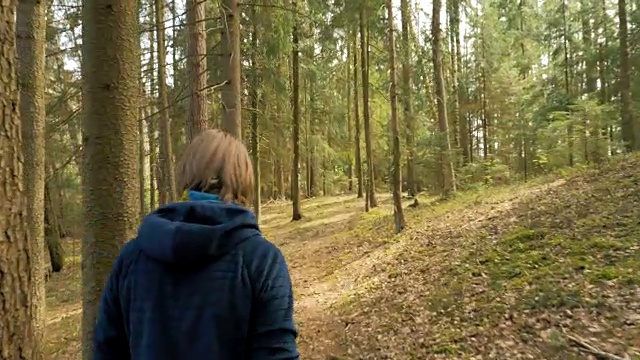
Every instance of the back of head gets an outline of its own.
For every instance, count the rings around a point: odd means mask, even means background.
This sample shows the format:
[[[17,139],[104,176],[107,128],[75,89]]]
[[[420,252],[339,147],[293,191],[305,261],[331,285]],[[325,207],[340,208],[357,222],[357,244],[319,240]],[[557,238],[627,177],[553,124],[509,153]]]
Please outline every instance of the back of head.
[[[217,130],[207,130],[199,135],[187,146],[177,169],[178,186],[181,191],[188,191],[190,201],[167,204],[146,216],[139,230],[138,235],[143,251],[152,257],[163,262],[192,266],[210,261],[227,252],[246,238],[246,234],[253,234],[259,230],[255,217],[247,207],[251,202],[253,186],[253,170],[249,155],[244,145],[232,136]]]
[[[243,143],[231,135],[219,130],[207,130],[196,136],[186,148],[178,165],[177,174],[178,186],[180,191],[193,190],[218,195],[224,202],[231,202],[246,206],[250,205],[253,194],[254,177],[252,164],[247,150]]]

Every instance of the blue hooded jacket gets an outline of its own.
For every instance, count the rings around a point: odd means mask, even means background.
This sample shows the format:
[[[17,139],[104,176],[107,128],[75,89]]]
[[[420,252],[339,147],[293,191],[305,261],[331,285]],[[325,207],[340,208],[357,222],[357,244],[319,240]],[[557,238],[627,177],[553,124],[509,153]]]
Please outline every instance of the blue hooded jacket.
[[[296,342],[297,332],[293,322],[293,299],[290,277],[283,255],[274,245],[263,238],[253,214],[241,206],[222,202],[214,195],[190,191],[188,201],[166,205],[147,215],[140,226],[137,238],[125,245],[115,263],[104,292],[94,333],[93,360],[205,360],[236,360],[299,359]]]

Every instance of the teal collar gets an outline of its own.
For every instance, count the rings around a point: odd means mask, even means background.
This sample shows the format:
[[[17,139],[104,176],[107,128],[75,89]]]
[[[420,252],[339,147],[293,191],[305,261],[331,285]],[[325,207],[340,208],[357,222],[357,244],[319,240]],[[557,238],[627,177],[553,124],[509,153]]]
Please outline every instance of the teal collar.
[[[205,201],[218,202],[222,202],[221,198],[218,195],[191,190],[189,190],[188,193],[188,200],[193,201]]]

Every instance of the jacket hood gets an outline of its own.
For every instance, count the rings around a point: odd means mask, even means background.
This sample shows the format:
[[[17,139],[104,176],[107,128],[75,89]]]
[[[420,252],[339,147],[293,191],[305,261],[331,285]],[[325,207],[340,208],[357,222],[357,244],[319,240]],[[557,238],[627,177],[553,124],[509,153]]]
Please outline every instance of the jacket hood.
[[[254,215],[250,210],[238,205],[223,202],[215,195],[189,191],[187,201],[169,204],[161,207],[146,216],[143,220],[138,232],[138,240],[144,253],[162,262],[186,266],[191,266],[210,262],[227,253],[250,236],[259,232],[259,228]]]

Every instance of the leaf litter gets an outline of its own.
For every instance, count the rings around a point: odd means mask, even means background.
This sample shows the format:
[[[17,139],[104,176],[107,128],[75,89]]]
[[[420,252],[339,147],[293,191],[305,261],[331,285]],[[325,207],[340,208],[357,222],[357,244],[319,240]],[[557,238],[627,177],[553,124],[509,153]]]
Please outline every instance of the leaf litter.
[[[486,190],[475,194],[463,194],[453,200],[408,211],[409,222],[413,226],[400,236],[393,236],[390,229],[375,226],[370,229],[378,239],[374,248],[337,268],[323,280],[322,291],[298,294],[298,303],[304,304],[297,314],[302,332],[300,344],[305,359],[618,359],[637,359],[640,352],[640,158],[630,157],[604,165],[601,169],[583,171],[565,180]],[[361,238],[370,240],[371,233],[352,231],[344,241],[355,243]],[[309,298],[322,298],[323,291],[331,294],[328,301],[316,301],[316,308],[311,312]],[[328,243],[338,241],[343,232],[324,240]],[[325,258],[317,258],[315,262],[324,263]]]
[[[639,359],[640,333],[640,158],[631,157],[563,179],[463,193],[448,201],[421,199],[422,206],[405,210],[409,226],[401,235],[393,235],[393,215],[389,195],[379,194],[380,207],[364,214],[362,200],[349,196],[303,200],[303,221],[290,223],[289,205],[279,202],[265,206],[262,225],[268,237],[280,246],[290,266],[296,299],[296,318],[300,331],[299,343],[303,359]],[[48,284],[48,307],[51,312],[48,326],[47,359],[79,359],[79,313],[67,309],[79,307],[79,267],[76,262]]]

